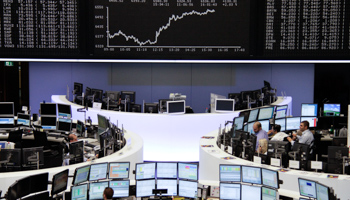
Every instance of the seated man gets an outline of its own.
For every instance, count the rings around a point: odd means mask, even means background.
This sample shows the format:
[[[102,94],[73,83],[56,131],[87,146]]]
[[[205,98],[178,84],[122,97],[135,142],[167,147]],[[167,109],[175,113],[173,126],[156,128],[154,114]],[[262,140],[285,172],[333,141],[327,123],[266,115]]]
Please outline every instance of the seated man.
[[[281,130],[281,126],[277,124],[275,124],[269,132],[271,131],[273,134],[273,138],[272,136],[271,141],[283,141],[285,137],[289,137],[287,136],[289,135],[284,132],[279,131]]]
[[[255,122],[253,125],[253,130],[257,137],[257,141],[260,141],[258,140],[265,138],[268,142],[268,136],[266,131],[262,129],[261,124],[260,122]],[[259,146],[259,142],[256,143],[255,151],[257,151]]]
[[[104,190],[103,195],[103,199],[106,200],[112,200],[112,199],[114,192],[112,188],[108,187],[107,186]]]
[[[84,162],[86,161],[90,161],[92,159],[98,158],[98,154],[87,154],[85,150],[84,151]],[[78,140],[78,139],[77,135],[73,134],[69,134],[68,137],[69,144],[66,145],[69,145],[71,143],[79,141]],[[69,165],[69,161],[70,159],[68,158],[66,160],[65,158],[62,165],[64,165],[62,166]],[[69,153],[68,153],[65,155],[69,156]]]
[[[312,133],[309,129],[309,122],[307,121],[302,121],[300,124],[300,130],[302,133],[302,135],[300,136],[295,133],[293,133],[293,140],[291,137],[287,137],[288,141],[293,145],[296,139],[298,139],[299,143],[307,144],[312,148],[314,140],[314,137]]]

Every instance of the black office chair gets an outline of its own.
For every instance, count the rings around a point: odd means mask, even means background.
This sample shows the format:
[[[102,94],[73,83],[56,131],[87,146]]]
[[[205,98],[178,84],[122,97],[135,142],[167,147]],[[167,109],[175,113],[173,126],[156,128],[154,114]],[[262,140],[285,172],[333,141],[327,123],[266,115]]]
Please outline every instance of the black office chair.
[[[11,142],[15,143],[15,148],[21,148],[22,146],[22,140],[23,130],[21,129],[18,130],[9,132],[8,141]]]
[[[11,154],[8,152],[10,151],[2,150],[0,152],[0,165],[2,169],[1,171],[7,171],[8,163],[10,162]]]

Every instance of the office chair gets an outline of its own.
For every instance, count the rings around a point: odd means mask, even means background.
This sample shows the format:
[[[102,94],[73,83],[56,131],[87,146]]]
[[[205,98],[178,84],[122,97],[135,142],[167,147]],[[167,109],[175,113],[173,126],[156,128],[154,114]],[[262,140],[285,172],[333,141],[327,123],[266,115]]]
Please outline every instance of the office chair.
[[[1,167],[4,163],[5,169],[5,171],[7,171],[7,167],[9,162],[10,162],[11,157],[11,153],[10,152],[5,150],[1,150],[0,153],[0,165]]]
[[[23,148],[23,154],[22,156],[23,160],[22,162],[23,168],[36,169],[40,169],[40,166],[42,166],[44,162],[43,149],[43,147],[37,147],[33,148]]]
[[[23,131],[22,129],[18,129],[20,130],[12,131],[9,132],[8,141],[11,142],[15,143],[15,148],[20,148],[22,147],[21,143],[22,145],[22,137]]]

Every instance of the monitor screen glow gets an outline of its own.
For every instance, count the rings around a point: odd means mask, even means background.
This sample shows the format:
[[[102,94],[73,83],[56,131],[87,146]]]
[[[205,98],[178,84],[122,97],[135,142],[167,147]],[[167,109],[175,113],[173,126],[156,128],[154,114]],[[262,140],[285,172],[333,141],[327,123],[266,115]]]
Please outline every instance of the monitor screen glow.
[[[236,200],[240,200],[241,198],[241,184],[237,183],[220,183],[220,192],[219,190],[220,199]]]
[[[323,185],[316,182],[316,192],[317,200],[329,200],[329,191],[328,187]]]
[[[66,190],[68,181],[69,170],[67,169],[63,171],[54,175],[52,181],[52,187],[51,196],[60,192]]]
[[[86,166],[79,168],[76,169],[74,177],[74,181],[73,184],[76,185],[86,181],[88,181],[90,168],[90,165]]]
[[[247,124],[247,130],[245,130],[246,132],[253,133],[253,126],[255,122],[251,122]]]
[[[219,171],[220,177],[220,181],[225,182],[240,182],[241,180],[241,166],[237,165],[220,165],[220,169]]]
[[[242,166],[242,182],[247,183],[257,184],[261,184],[261,168],[256,167]]]
[[[155,190],[155,179],[150,179],[152,180],[137,180],[136,183],[136,197],[141,197],[154,196],[153,191],[154,188]]]
[[[275,189],[264,187],[262,187],[262,200],[277,200],[277,191]]]
[[[300,117],[289,117],[291,118],[286,118],[286,130],[298,130],[300,126]]]
[[[71,199],[74,200],[87,200],[88,198],[88,185],[86,184],[82,184],[84,185],[74,186],[71,188]]]
[[[316,198],[316,183],[315,181],[307,180],[299,178],[298,180],[299,186],[299,191],[301,196],[311,197],[312,198]]]
[[[179,186],[178,184],[179,190],[179,196],[184,197],[193,198],[197,198],[198,188],[198,183],[193,181],[191,181],[179,180]]]
[[[177,179],[161,179],[157,180],[157,189],[166,189],[169,191],[165,194],[162,194],[162,196],[177,196]]]
[[[25,114],[19,113],[17,115],[17,122],[18,126],[19,124],[23,126],[30,127],[31,123],[30,124],[31,119],[30,121],[31,118],[29,114]]]
[[[234,129],[238,130],[242,130],[243,129],[244,121],[244,116],[240,117],[235,117],[234,120],[234,124],[236,128]]]
[[[340,104],[324,104],[323,111],[323,115],[326,116],[340,116]]]
[[[178,167],[179,179],[197,180],[198,180],[198,166],[197,164],[183,163],[178,163]]]
[[[249,114],[248,122],[255,122],[257,119],[259,111],[259,109],[253,109],[255,110],[251,110]]]
[[[71,107],[70,105],[62,104],[57,104],[58,114],[59,117],[68,118],[70,119],[71,117]]]
[[[280,188],[279,187],[278,178],[278,172],[276,171],[266,169],[262,169],[262,184],[266,186],[272,187],[276,189]]]
[[[260,108],[259,111],[258,120],[264,120],[273,118],[274,111],[274,107],[262,107],[264,108]]]
[[[44,130],[56,130],[56,126],[57,120],[56,116],[42,116],[41,119],[41,125]]]
[[[262,120],[258,122],[262,123],[261,124],[262,130],[266,131],[267,133],[270,129],[270,121],[268,120]]]
[[[95,164],[91,165],[90,170],[89,181],[94,181],[104,179],[108,178],[107,177],[108,167],[108,163],[98,163],[100,164]]]
[[[177,178],[177,163],[173,162],[175,163],[158,162],[157,165],[157,171],[156,169],[157,174],[157,178]]]
[[[301,117],[301,121],[308,121],[309,123],[309,128],[313,128],[317,127],[317,117]]]
[[[283,105],[285,106],[278,106],[277,105],[276,110],[275,113],[276,111],[275,119],[282,118],[286,117],[287,113],[288,105]]]
[[[92,200],[96,200],[103,199],[103,193],[105,188],[109,186],[109,182],[93,182],[95,183],[90,183],[89,186],[89,199]]]
[[[275,119],[274,125],[275,124],[277,124],[281,126],[281,130],[279,131],[285,131],[286,129],[286,118],[281,118],[279,119]]]
[[[261,198],[261,187],[259,186],[243,185],[242,184],[241,195],[241,200],[260,200]]]
[[[124,179],[129,178],[129,174],[130,164],[129,162],[119,162],[121,163],[116,162],[113,162],[109,163],[109,178],[112,179]]]
[[[149,179],[155,178],[156,164],[157,163],[137,163],[136,166],[136,171],[135,178],[136,180]]]
[[[113,198],[128,197],[129,197],[129,193],[130,181],[128,180],[113,180],[109,182],[109,187],[111,187],[114,191]]]
[[[62,118],[58,118],[57,127],[56,126],[57,130],[57,131],[70,132],[72,128],[72,120],[70,119]]]
[[[317,116],[317,110],[318,104],[311,104],[303,103],[301,106],[301,116]]]

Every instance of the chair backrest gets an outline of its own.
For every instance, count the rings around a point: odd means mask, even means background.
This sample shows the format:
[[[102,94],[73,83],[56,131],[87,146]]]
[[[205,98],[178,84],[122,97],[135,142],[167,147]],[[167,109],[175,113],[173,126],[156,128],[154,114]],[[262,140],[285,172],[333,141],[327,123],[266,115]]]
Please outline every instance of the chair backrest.
[[[17,142],[21,142],[22,138],[23,130],[19,129],[20,130],[12,131],[9,132],[8,141],[16,143]]]

